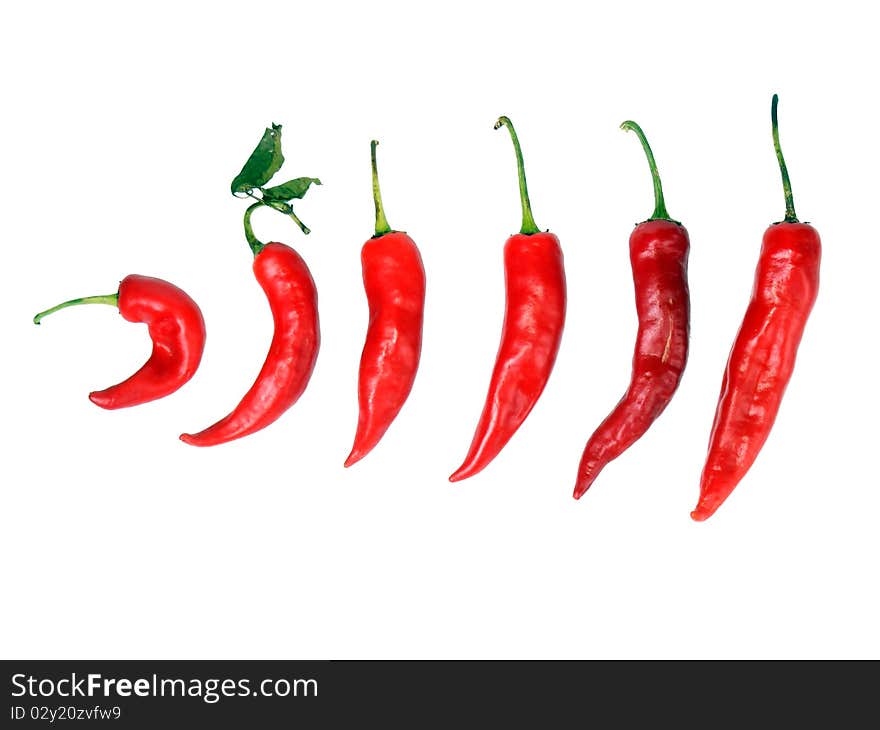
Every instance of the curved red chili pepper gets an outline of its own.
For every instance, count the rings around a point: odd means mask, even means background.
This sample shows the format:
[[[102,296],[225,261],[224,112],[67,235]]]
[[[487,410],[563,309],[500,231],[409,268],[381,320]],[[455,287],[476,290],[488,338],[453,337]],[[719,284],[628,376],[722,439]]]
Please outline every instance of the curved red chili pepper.
[[[213,446],[246,436],[264,428],[276,420],[297,401],[307,386],[316,362],[320,339],[316,287],[306,263],[294,249],[282,243],[273,242],[260,246],[253,263],[254,274],[265,294],[273,315],[274,335],[262,368],[253,384],[232,412],[211,426],[195,434],[184,433],[179,438],[186,443],[195,446]]]
[[[377,140],[371,143],[373,192],[376,214],[375,235],[362,246],[361,255],[364,286],[369,308],[369,324],[360,362],[358,385],[359,416],[353,447],[343,466],[351,466],[368,454],[377,444],[399,412],[412,389],[420,358],[425,294],[425,274],[420,253],[415,243],[406,233],[392,230],[387,222],[381,200],[376,162]]]
[[[753,464],[774,424],[783,395],[793,371],[798,347],[818,292],[821,246],[819,234],[811,225],[799,222],[795,213],[789,178],[779,143],[777,113],[778,96],[773,95],[771,113],[774,145],[781,172],[786,202],[785,221],[773,224],[765,231],[749,304],[728,358],[710,438],[708,452],[701,478],[699,501],[690,515],[695,521],[707,520],[728,497]]]
[[[150,357],[134,374],[116,385],[89,394],[90,400],[100,407],[111,410],[137,405],[161,398],[174,392],[191,379],[198,367],[203,353],[206,336],[204,319],[196,302],[178,287],[162,279],[139,275],[129,275],[122,280],[116,294],[78,298],[60,304],[36,315],[33,321],[39,325],[43,317],[68,306],[97,303],[117,306],[122,317],[132,323],[146,323],[153,346]]]
[[[638,135],[647,156],[654,184],[655,208],[651,218],[637,225],[630,236],[629,244],[639,326],[636,341],[629,387],[623,397],[590,438],[582,454],[573,495],[577,500],[587,491],[604,466],[619,456],[645,434],[650,426],[668,405],[680,382],[687,359],[689,334],[689,294],[687,276],[689,237],[685,227],[670,219],[666,210],[660,179],[651,149],[641,129],[635,122],[627,121],[621,125],[623,129],[633,131]]]
[[[564,325],[566,306],[566,286],[563,257],[558,238],[550,232],[540,232],[533,219],[529,202],[521,149],[512,124],[508,118],[502,116],[494,127],[508,126],[516,153],[523,218],[521,232],[509,237],[504,247],[506,307],[501,339],[484,407],[469,450],[462,465],[448,478],[454,483],[477,474],[495,458],[528,416],[544,389],[556,359]]]

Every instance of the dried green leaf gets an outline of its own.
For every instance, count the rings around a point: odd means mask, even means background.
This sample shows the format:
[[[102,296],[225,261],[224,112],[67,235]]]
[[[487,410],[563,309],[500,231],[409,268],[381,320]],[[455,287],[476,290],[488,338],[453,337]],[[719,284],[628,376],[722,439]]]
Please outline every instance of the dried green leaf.
[[[309,188],[312,184],[321,185],[321,181],[317,178],[301,177],[286,182],[280,185],[267,188],[262,190],[264,200],[269,201],[286,201],[303,198]]]
[[[281,149],[281,125],[272,124],[271,128],[266,129],[261,140],[253,152],[231,184],[231,190],[233,194],[250,192],[253,188],[260,188],[268,182],[280,168],[284,161]]]

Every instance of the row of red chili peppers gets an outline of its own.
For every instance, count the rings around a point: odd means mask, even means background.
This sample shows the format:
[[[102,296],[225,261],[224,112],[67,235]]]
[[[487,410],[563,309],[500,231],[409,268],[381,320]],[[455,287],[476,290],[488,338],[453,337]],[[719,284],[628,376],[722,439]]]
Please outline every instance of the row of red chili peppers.
[[[751,298],[726,366],[693,520],[705,520],[717,510],[750,468],[770,432],[795,363],[796,352],[817,293],[821,245],[817,230],[796,218],[788,174],[778,138],[777,95],[772,96],[772,134],[787,206],[784,221],[770,225],[764,233]],[[274,319],[274,334],[264,363],[252,386],[228,414],[200,432],[181,434],[181,441],[196,446],[213,446],[243,437],[269,426],[297,401],[309,382],[321,343],[316,288],[306,262],[293,248],[278,242],[263,244],[253,233],[251,217],[256,208],[270,207],[291,217],[306,235],[310,231],[294,213],[290,201],[302,198],[317,178],[298,178],[267,188],[283,162],[280,125],[271,125],[231,185],[232,194],[253,199],[244,216],[245,237],[254,254],[253,272],[266,297]],[[621,128],[635,132],[644,148],[653,180],[655,204],[653,214],[630,233],[629,246],[639,324],[628,390],[586,443],[577,473],[573,497],[581,498],[605,466],[636,442],[668,405],[680,382],[688,356],[690,303],[687,273],[689,238],[686,228],[668,215],[655,159],[643,131],[629,120]],[[532,215],[520,142],[509,118],[501,117],[494,127],[507,126],[515,149],[522,213],[521,231],[509,237],[504,247],[506,306],[500,343],[481,416],[465,459],[449,478],[452,483],[473,476],[487,467],[521,426],[543,392],[555,362],[566,318],[566,278],[559,238],[538,228]],[[346,468],[365,457],[378,443],[403,406],[413,386],[420,359],[425,295],[425,273],[418,247],[408,234],[390,228],[381,201],[374,140],[371,144],[375,234],[362,245],[361,258],[369,321],[358,376],[359,420]],[[154,350],[146,363],[125,381],[89,396],[96,405],[109,409],[132,406],[170,395],[192,378],[202,358],[206,327],[199,307],[184,291],[162,279],[131,274],[123,279],[116,294],[70,300],[35,316],[37,325],[48,314],[74,304],[101,303],[117,305],[125,320],[147,323]]]

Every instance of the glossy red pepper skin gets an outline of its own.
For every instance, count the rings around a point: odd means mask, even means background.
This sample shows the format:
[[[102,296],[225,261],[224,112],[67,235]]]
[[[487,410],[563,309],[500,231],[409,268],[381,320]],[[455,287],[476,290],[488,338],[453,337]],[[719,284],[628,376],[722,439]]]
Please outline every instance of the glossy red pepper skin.
[[[191,379],[199,366],[205,345],[206,331],[201,311],[195,301],[180,288],[162,279],[140,275],[129,275],[122,280],[116,294],[92,296],[69,300],[37,314],[33,321],[37,325],[48,315],[71,306],[87,304],[99,304],[114,305],[126,321],[147,324],[153,346],[150,357],[139,369],[122,382],[103,390],[90,393],[88,398],[97,405],[110,410],[134,406],[162,398],[174,392]]]
[[[548,231],[530,234],[515,234],[509,237],[504,247],[506,306],[501,339],[484,407],[468,453],[462,464],[448,479],[454,483],[479,473],[495,458],[528,416],[544,389],[555,362],[564,326],[566,307],[566,283],[562,251],[557,236]]]
[[[253,384],[233,411],[213,425],[196,434],[181,434],[180,439],[186,443],[197,446],[213,446],[246,436],[262,429],[274,422],[297,401],[304,391],[313,373],[320,344],[320,335],[316,288],[307,264],[294,249],[282,243],[273,242],[265,245],[254,257],[253,271],[268,300],[274,323],[273,338],[262,368]]]
[[[426,282],[422,259],[416,244],[406,233],[395,231],[372,237],[362,246],[361,255],[363,279],[369,310],[369,324],[359,366],[358,390],[359,416],[353,446],[344,466],[349,467],[364,457],[375,447],[398,414],[411,391],[419,364],[421,350]]]
[[[727,362],[701,480],[699,502],[690,515],[695,521],[707,520],[730,495],[752,465],[765,442],[775,421],[783,395],[793,371],[798,347],[818,293],[821,244],[818,232],[810,224],[784,222],[771,225],[764,234],[750,301]]]
[[[139,275],[128,275],[121,281],[118,291],[118,309],[123,318],[130,322],[147,324],[153,347],[150,356],[143,366],[124,381],[108,388],[90,393],[88,398],[99,407],[112,410],[137,405],[158,399],[173,393],[192,378],[200,363],[206,339],[206,327],[201,311],[195,301],[183,290],[163,279]]]
[[[688,354],[690,305],[687,272],[689,237],[685,227],[670,220],[649,220],[638,225],[631,234],[629,243],[637,312],[639,325],[628,390],[606,419],[600,424],[587,443],[580,461],[574,493],[574,498],[580,498],[589,488],[604,466],[617,457],[643,436],[654,421],[665,409],[679,385],[686,363]]]

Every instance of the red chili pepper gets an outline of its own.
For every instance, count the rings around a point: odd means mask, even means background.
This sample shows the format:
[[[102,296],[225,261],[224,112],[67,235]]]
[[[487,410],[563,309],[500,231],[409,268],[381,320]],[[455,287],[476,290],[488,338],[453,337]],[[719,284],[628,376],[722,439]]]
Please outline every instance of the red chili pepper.
[[[507,117],[500,117],[494,127],[508,126],[516,154],[522,213],[522,231],[509,237],[504,246],[506,308],[500,344],[484,407],[465,461],[448,479],[453,483],[477,474],[495,458],[528,416],[543,391],[556,359],[564,325],[566,306],[566,286],[562,251],[557,237],[548,231],[540,232],[533,219],[528,196],[522,153],[513,125]]]
[[[377,140],[371,143],[372,185],[376,215],[375,235],[362,246],[361,255],[363,278],[369,309],[369,325],[360,361],[358,387],[359,417],[353,447],[343,466],[349,467],[364,457],[375,447],[399,412],[412,389],[420,358],[425,294],[425,274],[420,253],[414,241],[404,232],[392,230],[387,221],[382,204],[376,161]]]
[[[307,264],[294,249],[282,243],[262,243],[252,234],[251,217],[254,210],[265,205],[285,213],[293,219],[307,235],[310,231],[295,215],[288,201],[294,198],[301,198],[312,183],[321,184],[314,178],[299,178],[271,188],[262,188],[283,163],[280,147],[280,125],[274,125],[265,132],[261,142],[232,184],[233,195],[243,193],[257,200],[244,213],[245,236],[254,254],[253,272],[267,299],[274,319],[273,339],[262,368],[255,381],[236,407],[226,416],[211,426],[195,434],[184,433],[179,438],[186,443],[197,446],[213,446],[249,435],[270,425],[295,403],[305,390],[315,366],[320,343],[316,288]],[[262,197],[253,196],[253,189],[260,189]]]
[[[164,397],[174,392],[192,378],[200,363],[206,338],[205,322],[197,303],[178,287],[162,279],[139,275],[128,275],[121,281],[117,293],[73,299],[41,312],[34,317],[35,324],[39,324],[44,317],[68,306],[99,303],[116,306],[124,319],[130,322],[147,324],[153,346],[151,354],[142,367],[122,382],[103,390],[90,393],[89,397],[92,402],[105,409],[115,409],[134,406]]]
[[[687,231],[680,223],[671,219],[666,210],[659,173],[647,139],[639,126],[634,121],[626,121],[620,127],[636,132],[646,153],[654,184],[655,208],[651,217],[635,227],[629,238],[630,255],[639,324],[629,387],[623,397],[589,439],[581,457],[574,493],[576,500],[587,491],[604,466],[619,456],[639,439],[667,406],[678,387],[687,360],[689,333],[689,295],[687,277],[689,238]]]
[[[320,342],[316,288],[306,263],[294,249],[282,243],[273,242],[264,245],[254,258],[253,271],[267,298],[274,319],[274,335],[262,368],[253,384],[236,407],[226,416],[213,425],[195,434],[184,433],[179,438],[187,444],[198,446],[213,446],[246,436],[264,428],[276,420],[297,401],[304,391],[314,369]]]
[[[720,396],[711,433],[707,457],[701,478],[699,501],[691,516],[694,520],[703,521],[710,517],[728,497],[752,465],[771,431],[785,390],[793,371],[798,346],[818,292],[821,246],[819,234],[811,225],[799,222],[796,216],[788,173],[779,143],[777,111],[778,97],[774,93],[771,109],[773,142],[781,173],[786,204],[786,215],[782,222],[772,224],[764,234],[751,297],[745,316],[732,347],[723,377]]]

